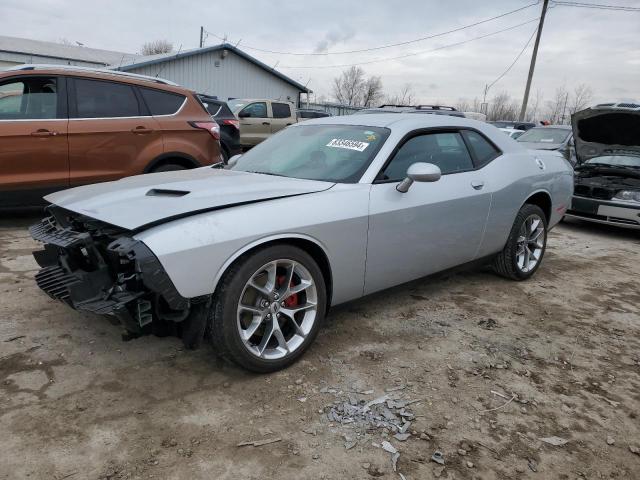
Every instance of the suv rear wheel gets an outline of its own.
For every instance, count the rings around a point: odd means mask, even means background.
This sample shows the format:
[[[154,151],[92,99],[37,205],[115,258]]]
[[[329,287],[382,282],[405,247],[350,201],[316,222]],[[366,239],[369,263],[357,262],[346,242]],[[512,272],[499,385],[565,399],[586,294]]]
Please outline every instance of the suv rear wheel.
[[[187,168],[182,165],[174,163],[166,163],[153,168],[148,172],[150,173],[154,173],[172,171],[183,170]]]

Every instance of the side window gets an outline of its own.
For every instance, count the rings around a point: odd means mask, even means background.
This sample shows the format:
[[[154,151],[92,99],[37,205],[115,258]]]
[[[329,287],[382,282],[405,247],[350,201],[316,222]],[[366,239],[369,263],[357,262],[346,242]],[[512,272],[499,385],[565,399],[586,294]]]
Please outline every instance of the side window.
[[[27,78],[29,77],[18,80],[11,80],[4,83],[0,84],[0,119],[6,120],[9,119],[55,119],[57,116],[57,79],[54,77],[39,77]]]
[[[140,116],[140,110],[136,95],[132,87],[128,85],[105,81],[81,79],[75,78],[75,87],[77,111],[77,118],[97,118],[130,117]]]
[[[241,110],[238,117],[263,118],[268,118],[267,112],[267,108],[266,103],[262,102],[257,102],[248,105]]]
[[[171,115],[176,113],[183,104],[185,99],[183,95],[146,88],[140,88],[143,98],[152,116],[165,115]]]
[[[481,168],[500,155],[500,151],[496,149],[493,145],[480,134],[473,131],[465,130],[463,133],[475,157],[477,163],[476,167]]]
[[[273,118],[287,118],[291,117],[291,109],[289,104],[281,103],[272,103]]]
[[[460,134],[456,133],[433,133],[415,136],[404,143],[396,153],[391,161],[379,177],[379,180],[386,180],[399,181],[405,178],[408,167],[414,163],[421,162],[436,164],[444,174],[459,172],[473,169],[473,162]]]

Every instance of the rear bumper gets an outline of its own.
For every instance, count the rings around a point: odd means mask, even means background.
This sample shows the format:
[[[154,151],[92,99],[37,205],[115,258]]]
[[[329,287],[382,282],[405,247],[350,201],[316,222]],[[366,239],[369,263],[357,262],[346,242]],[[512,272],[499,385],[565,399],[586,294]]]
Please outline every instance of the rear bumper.
[[[640,229],[640,205],[636,206],[627,204],[603,200],[594,199],[585,197],[573,196],[571,208],[566,213],[566,217],[576,218],[597,223],[612,225],[633,229]]]
[[[45,244],[43,250],[33,252],[35,259],[42,268],[36,275],[36,281],[39,287],[52,298],[60,301],[77,310],[116,317],[131,333],[140,333],[143,327],[150,323],[155,315],[159,315],[158,306],[161,302],[165,313],[184,319],[190,307],[190,301],[180,296],[170,279],[155,256],[144,243],[126,236],[113,237],[103,232],[81,232],[59,226],[53,218],[49,217],[29,228],[29,232],[34,239]]]

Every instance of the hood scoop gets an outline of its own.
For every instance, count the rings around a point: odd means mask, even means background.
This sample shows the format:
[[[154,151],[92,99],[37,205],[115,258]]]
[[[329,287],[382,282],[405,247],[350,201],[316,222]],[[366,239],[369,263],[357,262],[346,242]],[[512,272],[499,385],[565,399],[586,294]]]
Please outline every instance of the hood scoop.
[[[182,197],[192,192],[189,191],[180,190],[166,189],[158,189],[154,188],[149,190],[146,194],[146,196],[152,196],[175,197]]]

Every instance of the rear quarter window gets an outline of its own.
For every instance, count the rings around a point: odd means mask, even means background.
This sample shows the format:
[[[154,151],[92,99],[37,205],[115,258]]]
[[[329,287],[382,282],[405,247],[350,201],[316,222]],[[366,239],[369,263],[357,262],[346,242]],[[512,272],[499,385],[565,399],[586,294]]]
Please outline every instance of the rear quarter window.
[[[178,111],[184,102],[185,98],[183,95],[169,92],[146,88],[140,88],[142,96],[152,116],[169,115],[173,115]]]
[[[134,89],[129,85],[106,81],[84,79],[74,78],[75,88],[75,94],[77,114],[77,118],[105,118],[132,117],[140,115],[140,109]]]
[[[465,130],[462,132],[473,154],[476,165],[476,168],[481,168],[486,165],[494,159],[499,156],[501,152],[482,135],[477,132],[469,130]]]
[[[291,117],[291,108],[289,104],[281,103],[272,103],[273,118],[287,118]]]

